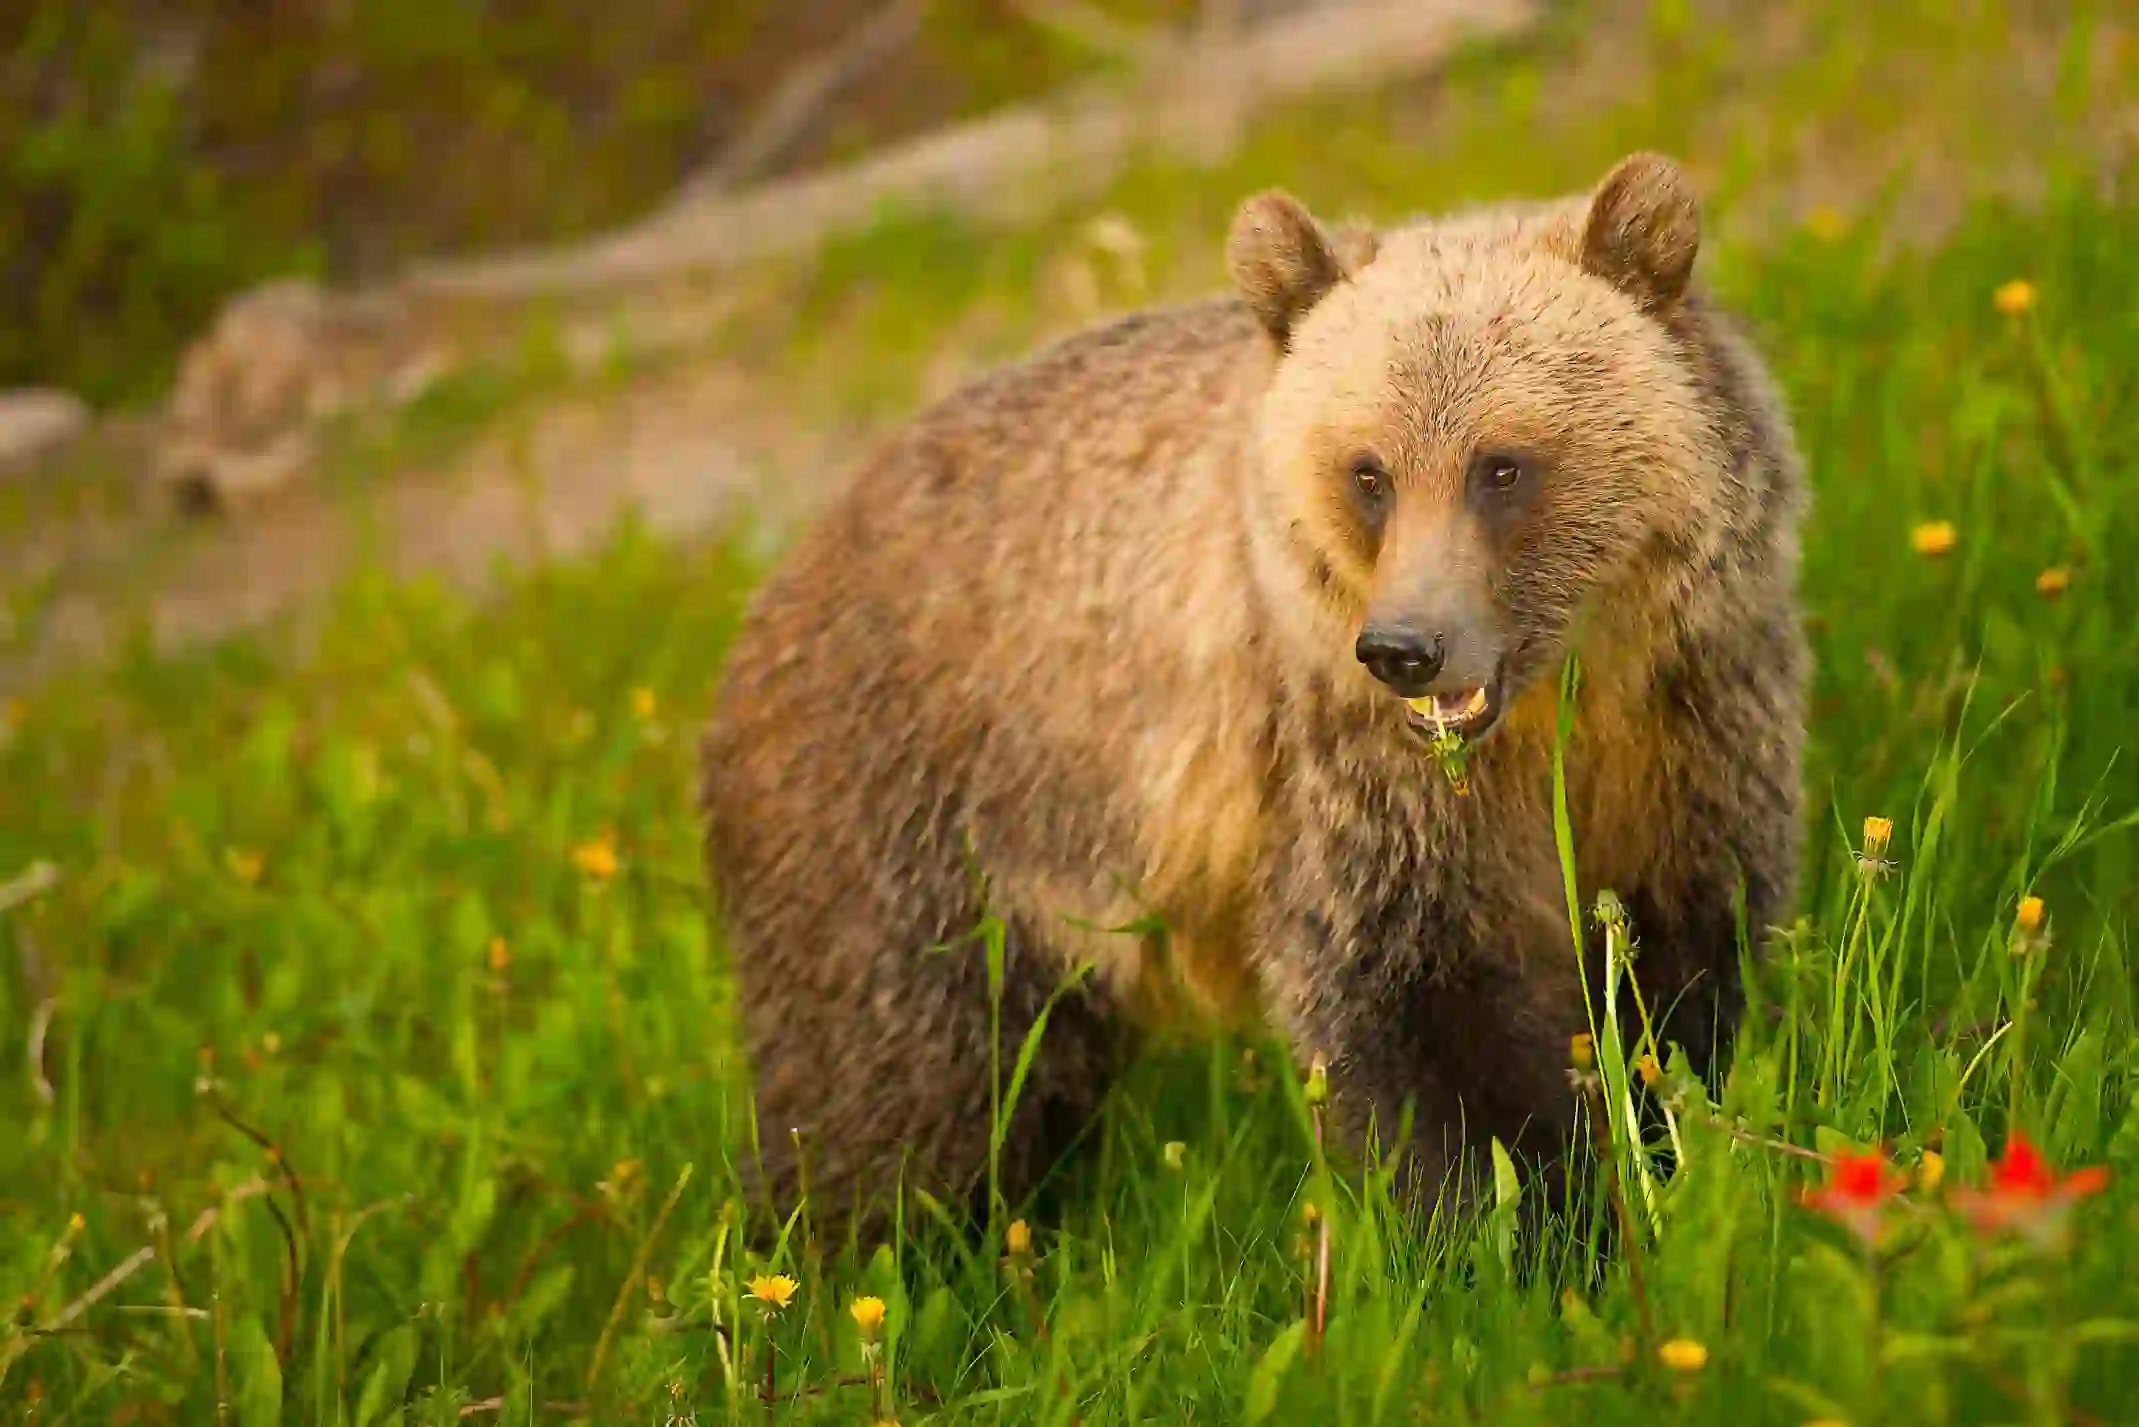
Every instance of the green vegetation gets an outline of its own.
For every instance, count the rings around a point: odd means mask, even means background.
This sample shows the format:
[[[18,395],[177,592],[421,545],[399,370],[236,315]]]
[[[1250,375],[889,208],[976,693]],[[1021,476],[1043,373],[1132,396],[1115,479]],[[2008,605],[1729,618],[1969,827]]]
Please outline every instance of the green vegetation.
[[[628,221],[666,198],[686,172],[723,151],[793,68],[825,52],[878,10],[872,0],[784,6],[753,0],[697,5],[635,0],[604,6],[598,24],[573,0],[443,7],[421,0],[262,8],[249,0],[178,0],[112,5],[32,0],[0,12],[0,211],[0,385],[59,381],[101,401],[153,395],[178,351],[228,294],[273,275],[377,276],[415,258],[563,238]],[[980,0],[934,0],[913,40],[827,106],[815,127],[775,163],[823,161],[1098,70],[1109,61],[1060,33]],[[1111,0],[1110,12],[1132,22],[1179,21],[1180,0]]]
[[[60,879],[0,915],[0,1303],[0,1398],[55,1422],[757,1421],[770,1340],[784,1421],[869,1422],[855,1295],[886,1301],[884,1364],[900,1422],[1146,1421],[2076,1423],[2126,1420],[2139,1399],[2139,1102],[2130,924],[2139,782],[2126,742],[2139,691],[2139,463],[2138,205],[2069,164],[2030,212],[1975,203],[1935,251],[1895,252],[1878,217],[1713,245],[1711,275],[1757,326],[1794,405],[1817,491],[1804,575],[1819,664],[1804,920],[1757,971],[1755,1005],[1727,1083],[1704,1091],[1666,1074],[1677,1170],[1613,1135],[1638,1251],[1588,1273],[1601,1196],[1532,1251],[1510,1235],[1513,1205],[1418,1236],[1391,1221],[1374,1184],[1333,1182],[1317,1161],[1301,1079],[1267,1046],[1171,1052],[1136,1067],[1048,1212],[1007,1205],[979,1235],[951,1234],[917,1204],[896,1243],[849,1246],[822,1224],[770,1225],[734,1187],[753,1133],[717,936],[704,917],[691,802],[692,736],[758,557],[666,548],[628,531],[592,560],[517,575],[482,609],[431,586],[359,580],[305,647],[242,639],[175,660],[139,654],[30,694],[0,732],[0,879],[45,858]],[[1803,58],[1755,82],[1719,47],[1675,60],[1637,107],[1584,118],[1532,109],[1558,42],[1464,72],[1433,114],[1448,162],[1424,165],[1401,135],[1331,127],[1329,109],[1272,120],[1226,173],[1195,176],[1153,160],[1109,196],[1147,237],[1145,290],[1207,278],[1230,194],[1281,176],[1319,205],[1380,210],[1583,183],[1625,147],[1727,148],[1757,125],[1676,126],[1740,82],[1776,124],[1882,93]],[[773,337],[776,374],[827,376],[824,414],[888,412],[911,400],[924,329],[991,356],[1068,315],[1042,298],[1072,227],[995,241],[914,218],[842,247],[734,334]],[[2108,1167],[2061,1250],[1978,1236],[1954,1209],[2020,1131],[2059,1168]],[[1811,1160],[1882,1142],[1909,1177],[1875,1273],[1844,1227],[1794,1198],[1836,1170]],[[1326,1340],[1310,1343],[1311,1201],[1330,1228]],[[1999,31],[1977,5],[1925,41],[1964,57]],[[1891,21],[1833,12],[1857,70]],[[800,1285],[769,1331],[748,1280],[776,1272]],[[1634,1049],[1601,1037],[1596,1062],[1614,1091],[1635,1077]],[[1730,220],[1764,157],[1749,148],[1715,207]],[[1864,866],[1866,817],[1893,820],[1886,870]],[[1006,1251],[1017,1214],[1034,1230],[1028,1253]]]
[[[1439,81],[1297,105],[1260,118],[1226,160],[1209,166],[1160,150],[1138,156],[1100,198],[1018,233],[987,232],[935,211],[886,211],[874,229],[840,237],[803,262],[769,265],[743,285],[755,298],[728,336],[727,350],[783,386],[811,417],[882,419],[922,395],[948,347],[969,365],[1012,356],[1045,334],[1092,318],[1091,297],[1109,309],[1222,283],[1219,238],[1243,194],[1277,182],[1322,214],[1391,220],[1472,202],[1578,191],[1635,148],[1666,150],[1699,173],[1710,214],[1702,271],[1733,289],[1758,286],[1734,268],[1770,246],[1774,232],[1837,209],[1867,223],[1878,245],[1912,239],[1959,213],[1960,201],[2015,171],[2089,181],[2139,77],[2139,35],[2076,15],[2060,30],[2029,5],[1985,0],[1928,11],[1834,0],[1803,0],[1781,7],[1592,0],[1558,8],[1527,38],[1466,49]],[[1136,243],[1127,254],[1094,227],[1105,216],[1124,220]]]

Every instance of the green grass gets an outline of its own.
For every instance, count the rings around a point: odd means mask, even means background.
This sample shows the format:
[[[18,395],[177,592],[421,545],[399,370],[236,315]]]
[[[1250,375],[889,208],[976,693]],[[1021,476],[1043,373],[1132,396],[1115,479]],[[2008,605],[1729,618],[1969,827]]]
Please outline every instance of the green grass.
[[[1644,1155],[1618,1161],[1630,1184],[1654,1172],[1654,1219],[1596,1283],[1575,1270],[1599,1203],[1528,1258],[1504,1210],[1417,1236],[1389,1219],[1372,1184],[1332,1183],[1317,1160],[1297,1079],[1270,1049],[1174,1050],[1133,1069],[1054,1215],[1038,1216],[1029,1290],[1001,1266],[1009,1208],[977,1235],[947,1232],[918,1205],[895,1242],[849,1246],[826,1226],[768,1224],[735,1189],[752,1130],[718,939],[704,912],[691,801],[692,735],[758,561],[737,552],[675,550],[628,531],[592,560],[516,575],[481,609],[435,587],[359,580],[308,644],[243,639],[175,660],[138,653],[30,694],[0,732],[0,879],[47,859],[60,880],[0,917],[0,1400],[37,1422],[425,1423],[755,1421],[768,1335],[742,1288],[753,1273],[793,1272],[801,1294],[771,1332],[787,1421],[867,1422],[852,1296],[888,1301],[887,1364],[900,1422],[1953,1422],[2125,1422],[2139,1410],[2139,1099],[2129,918],[2139,786],[2127,737],[2139,671],[2139,305],[2129,278],[2139,207],[2064,180],[2035,212],[1976,207],[1936,252],[1889,255],[1874,224],[1714,249],[1716,279],[1757,325],[1796,411],[1817,491],[1804,572],[1818,661],[1804,922],[1757,971],[1754,1007],[1726,1084],[1682,1098],[1676,1174]],[[1982,1243],[1916,1188],[1875,1278],[1836,1226],[1792,1201],[1818,1154],[1881,1140],[1912,1171],[1935,1143],[1948,1189],[1975,1185],[2018,1127],[2058,1165],[2112,1169],[2061,1255]],[[840,257],[783,361],[862,311],[842,362],[891,366],[930,305],[1006,346],[1048,319],[1005,296],[1044,273],[1051,237],[1017,239],[965,277],[899,269],[917,224]],[[1161,186],[1153,168],[1115,194],[1186,274],[1209,270],[1221,184]],[[1406,206],[1444,179],[1406,179],[1363,138],[1314,199]],[[1301,1204],[1312,1199],[1332,1223],[1327,1342],[1308,1354]],[[1853,857],[1866,815],[1893,818],[1892,874],[1867,882]],[[1492,178],[1508,190],[1565,182],[1587,152]],[[911,395],[873,369],[840,391],[888,411]],[[2049,941],[2012,950],[2020,897],[2045,900]],[[1674,1373],[1653,1352],[1668,1337],[1705,1345],[1702,1370]],[[2023,276],[2040,296],[2024,317],[1994,311],[1992,292]],[[1953,522],[1949,554],[1916,555],[1912,527]],[[574,853],[613,834],[617,873],[593,876]],[[2049,566],[2071,571],[2062,599],[2036,592]],[[1605,124],[1598,151],[1643,138]],[[953,252],[997,251],[934,229]]]

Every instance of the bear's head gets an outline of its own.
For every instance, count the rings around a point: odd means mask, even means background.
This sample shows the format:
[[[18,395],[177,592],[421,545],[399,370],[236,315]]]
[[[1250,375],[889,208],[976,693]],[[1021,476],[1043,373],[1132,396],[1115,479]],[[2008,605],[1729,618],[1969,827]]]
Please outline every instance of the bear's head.
[[[1274,357],[1258,416],[1248,501],[1258,572],[1288,633],[1349,698],[1408,702],[1413,727],[1479,738],[1576,640],[1654,637],[1665,561],[1686,562],[1715,518],[1715,490],[1727,477],[1713,420],[1670,320],[1686,298],[1700,232],[1697,204],[1676,166],[1640,153],[1621,162],[1591,194],[1555,203],[1489,209],[1380,233],[1326,228],[1288,195],[1270,191],[1247,201],[1234,221],[1226,253],[1234,282],[1266,332]]]

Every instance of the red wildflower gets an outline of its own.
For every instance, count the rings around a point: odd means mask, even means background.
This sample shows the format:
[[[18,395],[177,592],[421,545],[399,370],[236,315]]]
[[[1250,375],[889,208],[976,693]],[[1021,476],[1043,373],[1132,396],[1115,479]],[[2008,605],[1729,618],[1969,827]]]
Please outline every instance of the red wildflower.
[[[1877,1240],[1885,1207],[1906,1182],[1906,1176],[1890,1165],[1881,1149],[1859,1153],[1844,1151],[1834,1157],[1827,1184],[1801,1193],[1801,1201],[1807,1207],[1837,1221],[1869,1248]]]
[[[2071,1214],[2079,1201],[2105,1188],[2110,1176],[2105,1167],[2086,1167],[2060,1178],[2021,1131],[2011,1134],[2002,1157],[1992,1164],[1990,1189],[1956,1191],[1954,1201],[1980,1231],[2012,1230],[2045,1249],[2063,1246]]]

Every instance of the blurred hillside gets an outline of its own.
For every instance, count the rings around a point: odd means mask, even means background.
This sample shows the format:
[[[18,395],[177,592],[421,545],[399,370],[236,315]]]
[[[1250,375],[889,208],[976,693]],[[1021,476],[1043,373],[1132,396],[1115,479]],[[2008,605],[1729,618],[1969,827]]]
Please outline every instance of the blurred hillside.
[[[1131,27],[1193,18],[1194,0],[1109,0],[1104,11],[1032,0],[807,0],[611,0],[594,10],[569,0],[439,4],[429,0],[27,0],[0,7],[0,132],[13,136],[0,155],[0,385],[55,382],[100,400],[139,396],[166,375],[174,353],[228,293],[281,273],[359,280],[421,257],[569,237],[629,219],[694,175],[751,180],[826,161],[1104,68],[1115,60],[1094,17]],[[765,116],[830,64],[841,82],[809,94],[802,121],[766,137]]]

